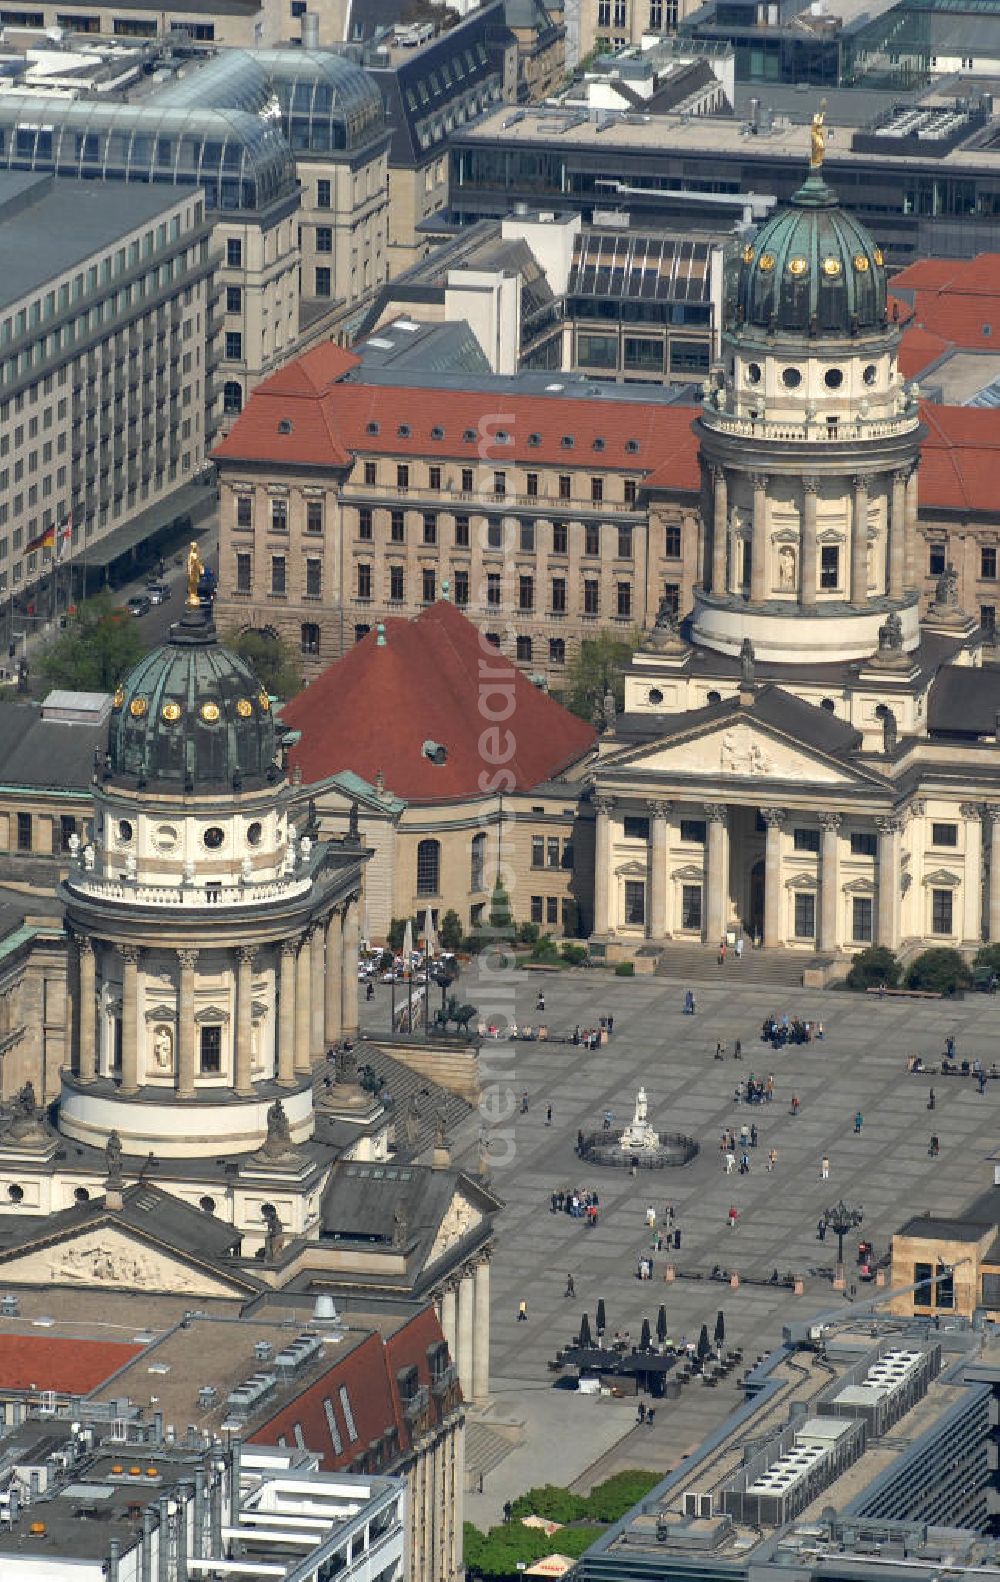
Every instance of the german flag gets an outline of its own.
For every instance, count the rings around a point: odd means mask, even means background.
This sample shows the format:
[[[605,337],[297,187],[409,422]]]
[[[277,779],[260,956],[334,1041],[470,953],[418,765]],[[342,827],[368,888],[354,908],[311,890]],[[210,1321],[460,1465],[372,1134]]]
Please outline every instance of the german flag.
[[[40,548],[45,549],[53,549],[55,542],[55,526],[50,526],[40,535],[30,541],[26,547],[26,553]]]

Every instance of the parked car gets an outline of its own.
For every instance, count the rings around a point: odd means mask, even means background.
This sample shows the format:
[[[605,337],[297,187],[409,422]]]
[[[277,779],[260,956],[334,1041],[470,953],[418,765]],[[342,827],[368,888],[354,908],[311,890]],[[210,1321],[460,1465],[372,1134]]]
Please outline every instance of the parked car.
[[[131,596],[127,602],[127,608],[130,614],[136,617],[140,617],[149,613],[152,607],[151,599],[145,594]]]
[[[170,600],[171,596],[171,590],[169,584],[161,581],[147,585],[146,595],[152,605],[160,605]]]

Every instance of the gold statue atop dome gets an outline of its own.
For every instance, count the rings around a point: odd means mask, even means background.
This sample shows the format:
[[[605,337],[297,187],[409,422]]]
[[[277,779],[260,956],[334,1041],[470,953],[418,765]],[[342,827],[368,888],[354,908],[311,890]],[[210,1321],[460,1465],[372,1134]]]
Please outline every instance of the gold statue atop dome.
[[[201,603],[199,592],[199,585],[205,569],[200,557],[196,541],[191,541],[189,547],[187,558],[187,593],[186,604],[191,607],[199,607]]]
[[[826,146],[825,115],[828,101],[824,98],[812,118],[810,133],[811,140],[810,161],[811,169],[820,169],[824,162]]]

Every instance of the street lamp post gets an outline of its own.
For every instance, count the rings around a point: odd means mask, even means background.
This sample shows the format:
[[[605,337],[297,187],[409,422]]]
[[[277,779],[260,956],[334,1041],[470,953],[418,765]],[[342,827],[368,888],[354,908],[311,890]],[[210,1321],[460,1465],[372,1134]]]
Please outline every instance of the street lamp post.
[[[838,1248],[837,1261],[833,1284],[835,1289],[844,1290],[846,1285],[844,1261],[844,1237],[863,1223],[863,1210],[861,1206],[854,1208],[846,1205],[842,1197],[834,1206],[825,1210],[821,1217],[824,1224],[838,1236]]]

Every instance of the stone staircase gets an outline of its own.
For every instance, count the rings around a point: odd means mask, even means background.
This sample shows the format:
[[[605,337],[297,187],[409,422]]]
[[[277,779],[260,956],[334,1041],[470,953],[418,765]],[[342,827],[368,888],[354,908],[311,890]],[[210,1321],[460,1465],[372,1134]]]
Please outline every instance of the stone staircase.
[[[524,1425],[513,1423],[489,1423],[472,1415],[467,1422],[465,1438],[465,1485],[469,1490],[478,1487],[479,1479],[486,1476],[524,1440]]]
[[[802,987],[804,970],[819,966],[824,959],[812,953],[776,948],[754,950],[747,947],[739,961],[729,949],[724,967],[717,964],[717,946],[699,943],[666,941],[661,948],[661,953],[655,970],[657,976],[687,983],[711,982],[716,983],[769,986]]]

